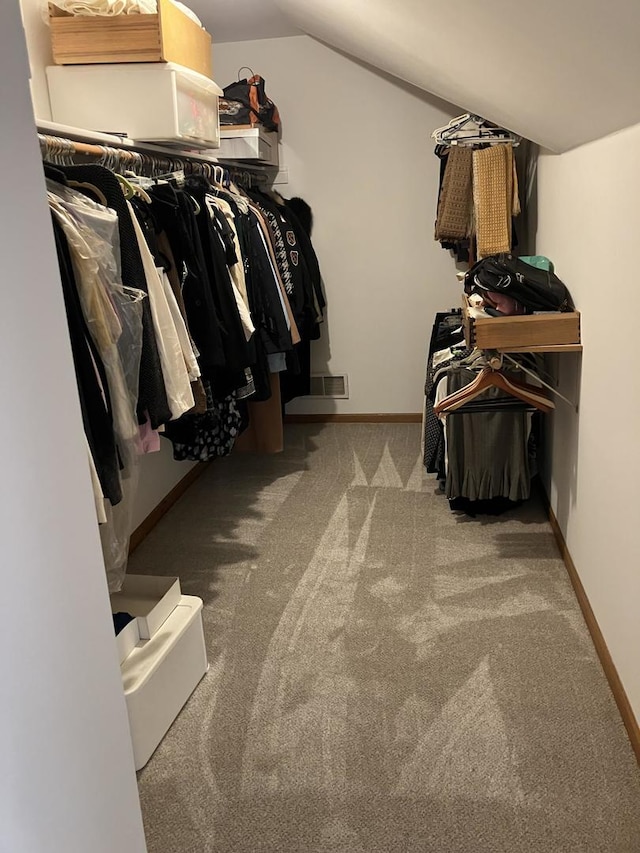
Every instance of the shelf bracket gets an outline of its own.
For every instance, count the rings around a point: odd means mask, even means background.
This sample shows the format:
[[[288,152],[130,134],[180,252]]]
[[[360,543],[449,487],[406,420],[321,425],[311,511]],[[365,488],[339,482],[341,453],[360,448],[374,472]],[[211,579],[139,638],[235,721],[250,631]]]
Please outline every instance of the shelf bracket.
[[[578,402],[569,399],[543,380],[533,371],[517,361],[507,353],[502,353],[502,356],[510,362],[533,378],[552,393],[570,406],[578,413]]]

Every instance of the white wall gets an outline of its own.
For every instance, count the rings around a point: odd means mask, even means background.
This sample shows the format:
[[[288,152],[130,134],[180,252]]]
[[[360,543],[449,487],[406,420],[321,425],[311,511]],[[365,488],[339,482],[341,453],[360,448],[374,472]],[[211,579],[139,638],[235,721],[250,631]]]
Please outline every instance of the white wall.
[[[51,112],[46,73],[45,69],[49,65],[53,64],[50,31],[42,12],[43,5],[42,0],[20,0],[24,27],[27,41],[31,74],[30,82],[34,111],[38,119],[45,120],[51,120]]]
[[[141,458],[139,484],[136,499],[134,503],[131,530],[135,530],[147,517],[170,491],[176,486],[197,463],[181,461],[174,461],[172,453],[172,447],[168,440],[161,438],[161,452],[149,454]]]
[[[3,405],[0,440],[3,451],[0,523],[4,593],[0,635],[2,695],[0,714],[2,769],[0,785],[0,850],[7,853],[143,853],[145,848],[126,712],[95,515],[62,294],[29,95],[27,59],[18,3],[3,5],[0,52],[0,160],[3,164],[0,241],[4,282],[0,315],[0,383]]]
[[[637,375],[638,349],[634,315],[637,298],[637,248],[640,231],[640,157],[640,124],[623,132],[560,156],[542,155],[539,166],[539,218],[537,250],[553,259],[558,273],[568,285],[582,314],[583,353],[580,379],[580,361],[564,355],[560,360],[566,389],[572,394],[576,377],[580,388],[580,415],[563,406],[557,409],[553,445],[551,499],[569,548],[610,651],[636,715],[640,720],[640,535],[638,490],[640,482],[640,385]]]
[[[453,259],[433,240],[439,166],[430,137],[432,130],[448,121],[456,111],[428,101],[306,36],[288,38],[215,45],[214,74],[221,86],[236,79],[239,67],[246,64],[266,78],[268,95],[278,104],[283,122],[283,151],[290,184],[279,188],[284,195],[302,195],[313,208],[315,219],[314,240],[326,284],[329,312],[321,343],[313,344],[315,369],[349,373],[351,396],[346,402],[306,401],[290,406],[290,412],[421,412],[427,344],[434,313],[460,303]]]

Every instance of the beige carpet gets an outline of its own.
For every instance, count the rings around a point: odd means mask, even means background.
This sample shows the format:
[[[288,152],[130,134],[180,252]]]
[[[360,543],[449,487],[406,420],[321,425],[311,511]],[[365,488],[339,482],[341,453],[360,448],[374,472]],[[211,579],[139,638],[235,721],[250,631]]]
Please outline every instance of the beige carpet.
[[[185,593],[202,596],[211,669],[139,778],[150,853],[498,853],[637,853],[640,849],[640,774],[541,508],[534,503],[508,516],[473,520],[453,515],[430,478],[423,477],[419,459],[420,428],[414,425],[333,425],[289,428],[285,453],[276,457],[236,457],[213,464],[135,553],[130,570],[180,576]]]

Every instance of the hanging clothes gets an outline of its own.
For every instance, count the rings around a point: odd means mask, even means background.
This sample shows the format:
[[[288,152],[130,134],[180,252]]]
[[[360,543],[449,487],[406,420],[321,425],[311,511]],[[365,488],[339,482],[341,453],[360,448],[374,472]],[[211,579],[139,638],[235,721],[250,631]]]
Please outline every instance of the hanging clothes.
[[[309,390],[309,341],[318,337],[325,305],[319,265],[309,237],[281,197],[212,183],[202,175],[157,181],[143,193],[125,181],[128,197],[116,175],[103,166],[44,166],[88,450],[90,474],[111,590],[118,589],[124,575],[139,455],[159,450],[161,434],[172,443],[174,459],[206,461],[231,453],[239,436],[251,425],[251,439],[245,446],[268,452],[282,450],[282,401]],[[285,392],[287,378],[291,372],[294,384]]]
[[[476,371],[487,364],[483,351],[466,347],[460,310],[436,314],[430,341],[425,386],[425,404],[422,435],[424,464],[427,472],[436,474],[453,510],[461,510],[470,515],[483,514],[501,514],[529,497],[532,477],[537,473],[538,417],[530,413],[519,399],[505,397],[495,388],[491,388],[462,410],[439,416],[434,413],[434,404],[469,384],[477,375]]]
[[[161,280],[152,255],[146,242],[141,228],[130,205],[129,205],[134,230],[143,264],[152,319],[158,348],[166,395],[171,413],[171,420],[175,420],[193,408],[195,403],[179,337]]]
[[[285,215],[294,231],[301,248],[303,258],[309,274],[313,290],[316,328],[312,331],[312,339],[320,336],[320,327],[323,322],[324,310],[326,306],[326,302],[319,262],[311,240],[312,213],[309,207],[308,216],[300,215],[300,202],[304,203],[301,199],[293,200],[280,199],[285,211]]]
[[[296,327],[300,334],[300,339],[287,356],[287,370],[281,378],[281,396],[284,404],[297,397],[308,395],[310,391],[311,361],[309,342],[319,336],[318,310],[319,306],[309,265],[313,266],[313,254],[302,249],[291,213],[287,219],[287,210],[284,200],[254,190],[249,194],[266,219],[276,248],[276,258],[292,311]]]
[[[466,263],[493,254],[510,251],[520,244],[514,220],[521,212],[517,166],[513,144],[509,142],[486,144],[479,140],[474,143],[462,140],[458,145],[437,145],[434,152],[440,160],[440,173],[435,230],[435,237],[445,249],[452,251],[457,261]],[[520,159],[521,169],[527,169],[526,146]]]
[[[446,416],[446,448],[447,470],[445,492],[448,499],[463,498],[473,501],[505,498],[513,502],[527,500],[530,495],[530,479],[528,445],[530,426],[530,415],[523,411],[480,411],[473,413],[454,413]],[[439,384],[436,400],[455,392],[471,382],[476,377],[474,372],[462,366],[448,366],[446,381]],[[497,396],[500,392],[496,389],[489,389],[488,396]]]
[[[107,377],[112,404],[115,430],[122,442],[129,442],[136,436],[138,430],[135,407],[136,395],[128,385],[118,344],[129,321],[127,298],[136,299],[135,292],[123,288],[111,249],[117,232],[117,217],[112,212],[93,204],[84,196],[65,187],[60,189],[60,196],[49,191],[49,202],[52,213],[64,231],[72,263],[77,291],[92,340],[98,352]],[[98,232],[99,226],[107,240]]]
[[[119,475],[119,464],[110,398],[105,370],[88,329],[78,294],[67,240],[61,225],[52,216],[52,221],[66,312],[85,434],[87,439],[103,495],[115,506],[123,498]]]
[[[200,365],[197,360],[196,348],[187,328],[187,316],[182,293],[182,288],[171,246],[164,231],[158,224],[149,204],[136,197],[130,201],[142,230],[165,288],[168,282],[171,292],[166,291],[167,301],[173,317],[191,382],[191,388],[194,399],[193,413],[201,413],[206,411],[206,399],[201,377]]]
[[[97,201],[114,210],[118,218],[120,262],[123,282],[126,286],[147,293],[147,283],[131,216],[120,184],[114,174],[105,167],[95,164],[79,166],[56,166],[65,176],[67,180],[78,184],[78,189]],[[149,302],[146,298],[143,302],[143,336],[138,403],[138,418],[141,424],[148,416],[154,429],[163,424],[171,417],[164,384]]]

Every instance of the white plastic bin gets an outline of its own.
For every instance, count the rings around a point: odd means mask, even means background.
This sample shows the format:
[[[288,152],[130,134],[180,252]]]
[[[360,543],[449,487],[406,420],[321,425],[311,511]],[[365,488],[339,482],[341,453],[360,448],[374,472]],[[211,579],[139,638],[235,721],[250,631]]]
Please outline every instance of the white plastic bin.
[[[133,140],[182,145],[188,147],[218,148],[219,142],[218,98],[223,92],[217,84],[195,71],[172,63],[127,63],[106,65],[49,66],[47,74],[53,121],[89,130],[127,135]]]
[[[152,639],[138,645],[129,655],[122,665],[121,670],[127,706],[136,771],[146,764],[186,702],[208,669],[202,619],[202,600],[196,597],[182,596],[178,605]]]

